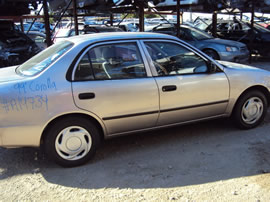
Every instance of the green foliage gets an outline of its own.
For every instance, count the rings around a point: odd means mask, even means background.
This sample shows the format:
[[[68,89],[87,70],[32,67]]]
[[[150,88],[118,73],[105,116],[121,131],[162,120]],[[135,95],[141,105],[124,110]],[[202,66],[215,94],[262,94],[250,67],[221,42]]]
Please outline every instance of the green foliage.
[[[145,14],[145,18],[156,18],[161,17],[159,15],[155,14]]]
[[[133,14],[128,14],[126,18],[126,19],[129,18],[138,18],[138,14],[136,13],[131,13]],[[121,14],[121,18],[123,18],[127,15],[125,13],[123,14]]]

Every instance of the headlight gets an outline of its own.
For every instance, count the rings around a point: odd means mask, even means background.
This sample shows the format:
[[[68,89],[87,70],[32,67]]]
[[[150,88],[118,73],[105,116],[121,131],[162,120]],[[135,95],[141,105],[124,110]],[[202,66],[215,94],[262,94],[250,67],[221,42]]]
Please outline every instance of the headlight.
[[[226,46],[226,51],[231,52],[235,52],[240,50],[236,47],[232,46]]]

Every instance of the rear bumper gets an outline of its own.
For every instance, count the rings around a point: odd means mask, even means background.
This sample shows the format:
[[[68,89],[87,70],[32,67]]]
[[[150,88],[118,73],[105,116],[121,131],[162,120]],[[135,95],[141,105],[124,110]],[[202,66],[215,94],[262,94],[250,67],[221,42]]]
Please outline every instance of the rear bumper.
[[[1,134],[0,132],[0,147],[3,146]]]
[[[37,126],[14,126],[12,127],[0,127],[0,147],[10,148],[19,147],[24,147],[28,146],[33,147],[37,147],[40,145],[41,133],[41,128]]]

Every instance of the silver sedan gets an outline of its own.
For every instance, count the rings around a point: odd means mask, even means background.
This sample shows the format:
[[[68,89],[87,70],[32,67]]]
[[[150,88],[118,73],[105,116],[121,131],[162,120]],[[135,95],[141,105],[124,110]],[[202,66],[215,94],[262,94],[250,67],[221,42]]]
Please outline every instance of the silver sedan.
[[[220,117],[232,117],[237,126],[243,129],[249,129],[258,126],[263,120],[266,114],[269,101],[270,79],[270,72],[248,66],[226,62],[217,62],[199,50],[173,36],[149,33],[105,33],[71,37],[48,48],[18,67],[8,67],[0,70],[0,146],[8,148],[30,146],[37,147],[43,145],[47,155],[60,165],[68,167],[81,165],[93,157],[96,150],[104,139],[133,132],[149,130]]]

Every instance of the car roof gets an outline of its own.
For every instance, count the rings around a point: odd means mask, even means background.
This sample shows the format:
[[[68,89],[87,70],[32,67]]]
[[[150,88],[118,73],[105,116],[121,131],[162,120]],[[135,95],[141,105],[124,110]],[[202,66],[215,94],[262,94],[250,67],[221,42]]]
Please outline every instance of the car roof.
[[[97,31],[108,30],[115,30],[120,29],[116,27],[112,27],[101,25],[86,25],[83,30],[88,31],[87,29],[93,28],[94,29],[99,30]]]
[[[66,39],[76,44],[80,44],[85,42],[90,43],[103,41],[120,40],[139,39],[167,39],[180,40],[176,38],[176,37],[164,34],[155,33],[137,32],[110,32],[106,33],[100,33],[88,34],[70,37]]]
[[[157,27],[166,28],[171,27],[175,27],[176,29],[177,24],[175,23],[162,23],[156,26]],[[180,29],[181,27],[188,28],[193,28],[189,25],[185,24],[181,24]]]

